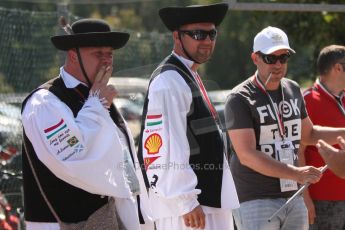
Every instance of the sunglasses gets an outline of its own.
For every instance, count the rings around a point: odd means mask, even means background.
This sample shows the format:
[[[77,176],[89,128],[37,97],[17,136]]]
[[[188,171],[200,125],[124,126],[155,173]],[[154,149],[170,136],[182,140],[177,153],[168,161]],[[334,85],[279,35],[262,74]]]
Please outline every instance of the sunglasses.
[[[208,31],[204,30],[181,30],[178,32],[186,34],[192,38],[193,39],[199,41],[205,40],[207,37],[208,36],[212,42],[213,41],[214,41],[217,35],[217,30],[215,29],[213,29]]]
[[[279,60],[281,64],[286,64],[291,55],[290,53],[283,54],[278,56],[270,54],[267,55],[260,52],[258,52],[258,54],[262,59],[264,63],[269,64],[276,64],[278,60]]]

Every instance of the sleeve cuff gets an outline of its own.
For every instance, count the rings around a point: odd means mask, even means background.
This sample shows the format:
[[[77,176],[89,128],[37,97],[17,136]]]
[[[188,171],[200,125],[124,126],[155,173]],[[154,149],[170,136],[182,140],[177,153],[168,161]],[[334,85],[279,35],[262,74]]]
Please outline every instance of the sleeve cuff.
[[[86,100],[84,105],[83,108],[84,109],[91,109],[96,111],[99,112],[103,111],[106,112],[109,110],[105,108],[101,102],[99,98],[100,97],[94,96],[89,96],[87,100]]]
[[[181,216],[190,212],[195,208],[200,205],[197,199],[197,195],[193,195],[193,196],[184,197],[182,198],[178,198],[177,203],[178,201],[179,213]]]

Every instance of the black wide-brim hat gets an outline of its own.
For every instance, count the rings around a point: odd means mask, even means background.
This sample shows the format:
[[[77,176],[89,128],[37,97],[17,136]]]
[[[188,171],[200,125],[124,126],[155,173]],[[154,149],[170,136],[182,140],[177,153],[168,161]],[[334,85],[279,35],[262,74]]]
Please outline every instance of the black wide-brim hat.
[[[217,3],[219,4],[203,5],[196,5],[184,7],[169,7],[163,8],[159,10],[159,15],[161,19],[165,25],[170,31],[174,31],[179,29],[183,25],[197,23],[214,23],[215,26],[217,26],[221,23],[225,16],[227,12],[228,8],[228,4],[224,3]]]
[[[114,49],[118,49],[124,46],[127,42],[129,38],[129,34],[124,32],[111,31],[109,25],[105,21],[97,19],[82,19],[73,23],[71,27],[71,34],[59,35],[51,37],[51,41],[57,49],[66,51],[73,48],[82,47],[111,47]]]

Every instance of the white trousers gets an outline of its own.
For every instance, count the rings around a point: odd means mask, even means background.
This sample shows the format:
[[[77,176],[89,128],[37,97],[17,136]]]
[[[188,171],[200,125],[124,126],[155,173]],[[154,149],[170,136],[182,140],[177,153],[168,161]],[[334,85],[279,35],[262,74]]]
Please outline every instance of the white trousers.
[[[231,211],[227,210],[228,211],[219,211],[215,213],[205,213],[205,230],[234,230],[233,219]],[[157,230],[191,230],[196,228],[187,227],[184,223],[183,218],[184,217],[181,216],[177,217],[170,217],[156,220],[155,222],[156,224]]]

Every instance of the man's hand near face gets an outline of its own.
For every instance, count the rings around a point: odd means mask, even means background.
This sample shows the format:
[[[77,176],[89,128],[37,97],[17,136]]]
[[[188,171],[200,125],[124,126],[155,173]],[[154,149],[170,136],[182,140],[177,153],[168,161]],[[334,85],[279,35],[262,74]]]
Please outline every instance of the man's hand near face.
[[[112,66],[102,66],[96,76],[93,84],[90,91],[91,91],[90,94],[98,94],[99,92],[99,97],[103,105],[107,108],[109,108],[114,99],[117,94],[117,92],[114,86],[112,85],[108,85],[109,78],[111,77],[112,70]]]

